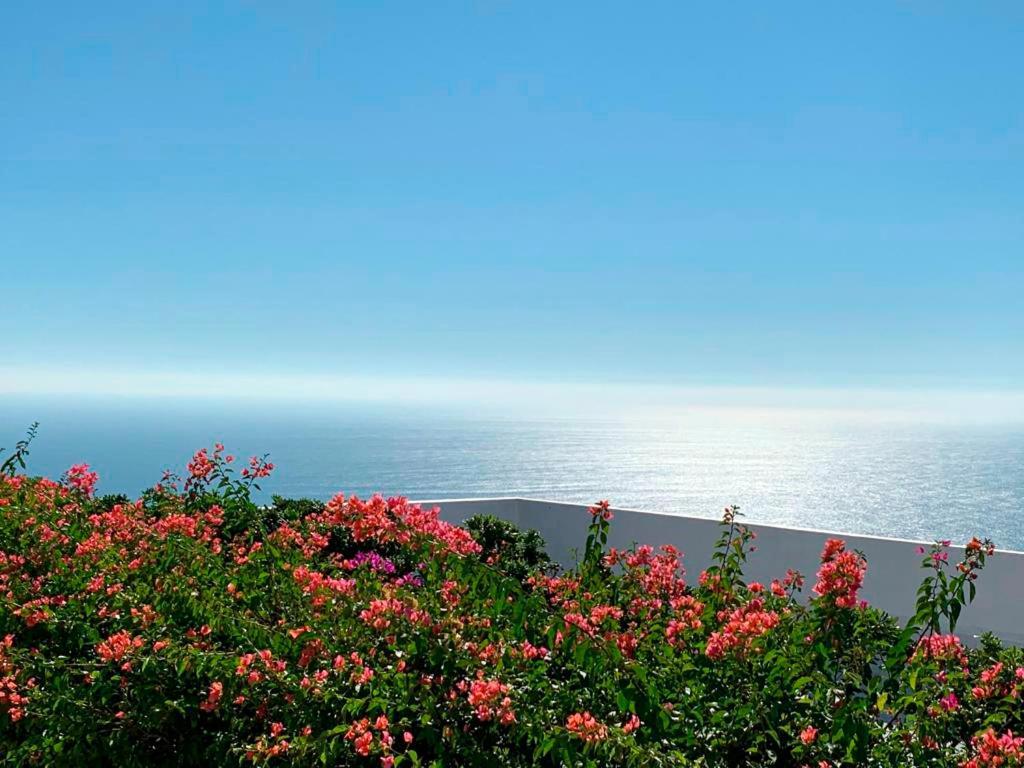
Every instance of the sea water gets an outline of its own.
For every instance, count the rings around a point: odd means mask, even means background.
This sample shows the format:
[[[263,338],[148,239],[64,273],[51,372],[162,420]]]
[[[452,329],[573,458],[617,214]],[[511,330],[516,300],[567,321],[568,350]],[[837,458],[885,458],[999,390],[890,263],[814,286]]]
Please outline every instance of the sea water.
[[[340,491],[363,496],[376,492],[425,499],[482,496],[521,496],[587,503],[608,497],[616,506],[684,515],[717,516],[725,505],[738,504],[752,522],[931,540],[990,536],[1003,548],[1024,549],[1024,427],[956,425],[870,418],[777,414],[769,418],[724,411],[690,418],[570,417],[431,406],[301,405],[206,402],[5,399],[0,402],[0,445],[11,447],[32,420],[42,423],[29,458],[29,471],[56,477],[72,463],[88,462],[100,473],[99,493],[136,493],[157,481],[166,467],[181,472],[194,449],[220,440],[244,462],[250,455],[268,453],[278,469],[263,485],[263,494],[328,498]]]

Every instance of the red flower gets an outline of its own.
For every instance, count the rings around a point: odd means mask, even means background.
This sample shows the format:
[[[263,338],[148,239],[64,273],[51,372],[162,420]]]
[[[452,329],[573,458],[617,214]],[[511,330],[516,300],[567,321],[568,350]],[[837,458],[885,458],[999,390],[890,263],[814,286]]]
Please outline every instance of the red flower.
[[[123,630],[113,634],[96,646],[97,653],[105,662],[114,662],[119,661],[129,655],[132,651],[141,647],[145,643],[141,637],[133,637],[130,632]]]
[[[744,653],[753,649],[756,638],[766,634],[780,622],[780,616],[776,611],[764,610],[764,598],[755,598],[748,603],[730,612],[721,611],[718,619],[726,621],[720,630],[711,633],[707,642],[705,653],[709,658],[718,659],[735,650]]]
[[[852,608],[857,605],[857,593],[862,585],[867,566],[863,556],[845,549],[845,543],[838,539],[828,539],[821,556],[822,565],[818,572],[818,581],[812,590],[817,594],[831,599],[837,607]]]
[[[467,696],[469,704],[474,708],[478,719],[485,721],[496,719],[503,725],[510,725],[516,722],[516,716],[512,706],[512,701],[509,695],[510,687],[497,680],[488,680],[480,678],[469,683]]]
[[[584,711],[572,714],[567,718],[566,727],[568,731],[585,742],[591,743],[605,740],[608,735],[608,727],[599,721],[588,711]]]
[[[223,682],[216,681],[211,684],[207,697],[199,706],[202,711],[211,712],[217,709],[223,694]]]
[[[1000,766],[1019,765],[1024,758],[1024,738],[1014,736],[1011,730],[998,736],[994,729],[990,728],[973,739],[974,756],[965,762],[961,763],[961,768],[993,768]]]
[[[641,725],[641,721],[635,714],[631,714],[623,726],[623,731],[627,733],[631,733],[639,729]]]
[[[88,463],[74,465],[68,469],[65,476],[68,484],[82,492],[87,496],[92,496],[96,485],[98,481],[98,474],[90,470]]]
[[[591,507],[588,510],[593,517],[600,517],[606,521],[610,521],[614,516],[610,510],[610,502],[606,500],[601,500]]]
[[[199,480],[205,479],[213,472],[215,467],[214,462],[210,459],[207,448],[202,448],[195,453],[187,465],[187,469],[192,479]]]

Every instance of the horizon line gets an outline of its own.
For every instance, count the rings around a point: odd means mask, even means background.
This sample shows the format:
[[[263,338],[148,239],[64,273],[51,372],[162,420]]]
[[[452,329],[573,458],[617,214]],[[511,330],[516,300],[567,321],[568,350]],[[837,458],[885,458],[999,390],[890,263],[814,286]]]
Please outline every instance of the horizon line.
[[[313,373],[280,374],[183,371],[173,372],[118,369],[73,369],[0,366],[0,395],[12,396],[265,401],[332,404],[353,403],[409,405],[470,405],[541,410],[556,408],[574,412],[613,409],[618,413],[712,411],[731,410],[804,412],[938,418],[942,420],[1024,421],[1024,390],[989,388],[888,387],[874,386],[685,385],[662,383],[469,376],[333,374]]]

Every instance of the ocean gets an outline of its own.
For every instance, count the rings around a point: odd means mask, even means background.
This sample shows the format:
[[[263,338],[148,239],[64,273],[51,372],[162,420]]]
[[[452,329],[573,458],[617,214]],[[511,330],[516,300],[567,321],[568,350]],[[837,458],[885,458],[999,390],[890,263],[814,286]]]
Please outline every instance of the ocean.
[[[1001,548],[1024,549],[1024,427],[939,424],[849,416],[785,413],[768,416],[723,410],[674,418],[556,417],[448,407],[299,405],[89,399],[72,401],[7,398],[0,400],[0,445],[10,448],[35,419],[41,426],[29,460],[30,472],[57,476],[72,463],[87,461],[100,473],[99,493],[136,493],[157,481],[166,467],[181,472],[194,449],[220,440],[239,457],[267,453],[278,468],[262,493],[325,499],[340,491],[364,496],[374,492],[422,499],[514,495],[586,503],[608,497],[616,506],[715,518],[727,504],[738,504],[751,522],[930,540],[990,536]]]

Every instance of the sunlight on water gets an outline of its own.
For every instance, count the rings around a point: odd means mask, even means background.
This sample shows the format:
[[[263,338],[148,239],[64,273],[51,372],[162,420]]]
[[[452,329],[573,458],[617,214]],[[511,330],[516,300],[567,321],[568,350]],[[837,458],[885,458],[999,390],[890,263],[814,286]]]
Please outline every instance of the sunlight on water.
[[[327,497],[340,490],[365,495],[375,491],[419,498],[515,495],[584,502],[608,497],[618,506],[711,517],[727,504],[739,503],[751,521],[891,536],[963,540],[976,533],[991,536],[1002,547],[1024,549],[1024,428],[1014,427],[933,425],[783,413],[767,419],[732,411],[708,412],[666,420],[515,418],[424,408],[283,408],[95,402],[76,406],[21,401],[0,404],[0,445],[10,446],[33,418],[43,423],[29,469],[56,476],[74,461],[87,460],[101,473],[101,492],[136,492],[157,480],[163,467],[181,469],[194,448],[220,439],[241,456],[269,451],[280,470],[264,490],[281,495]]]

